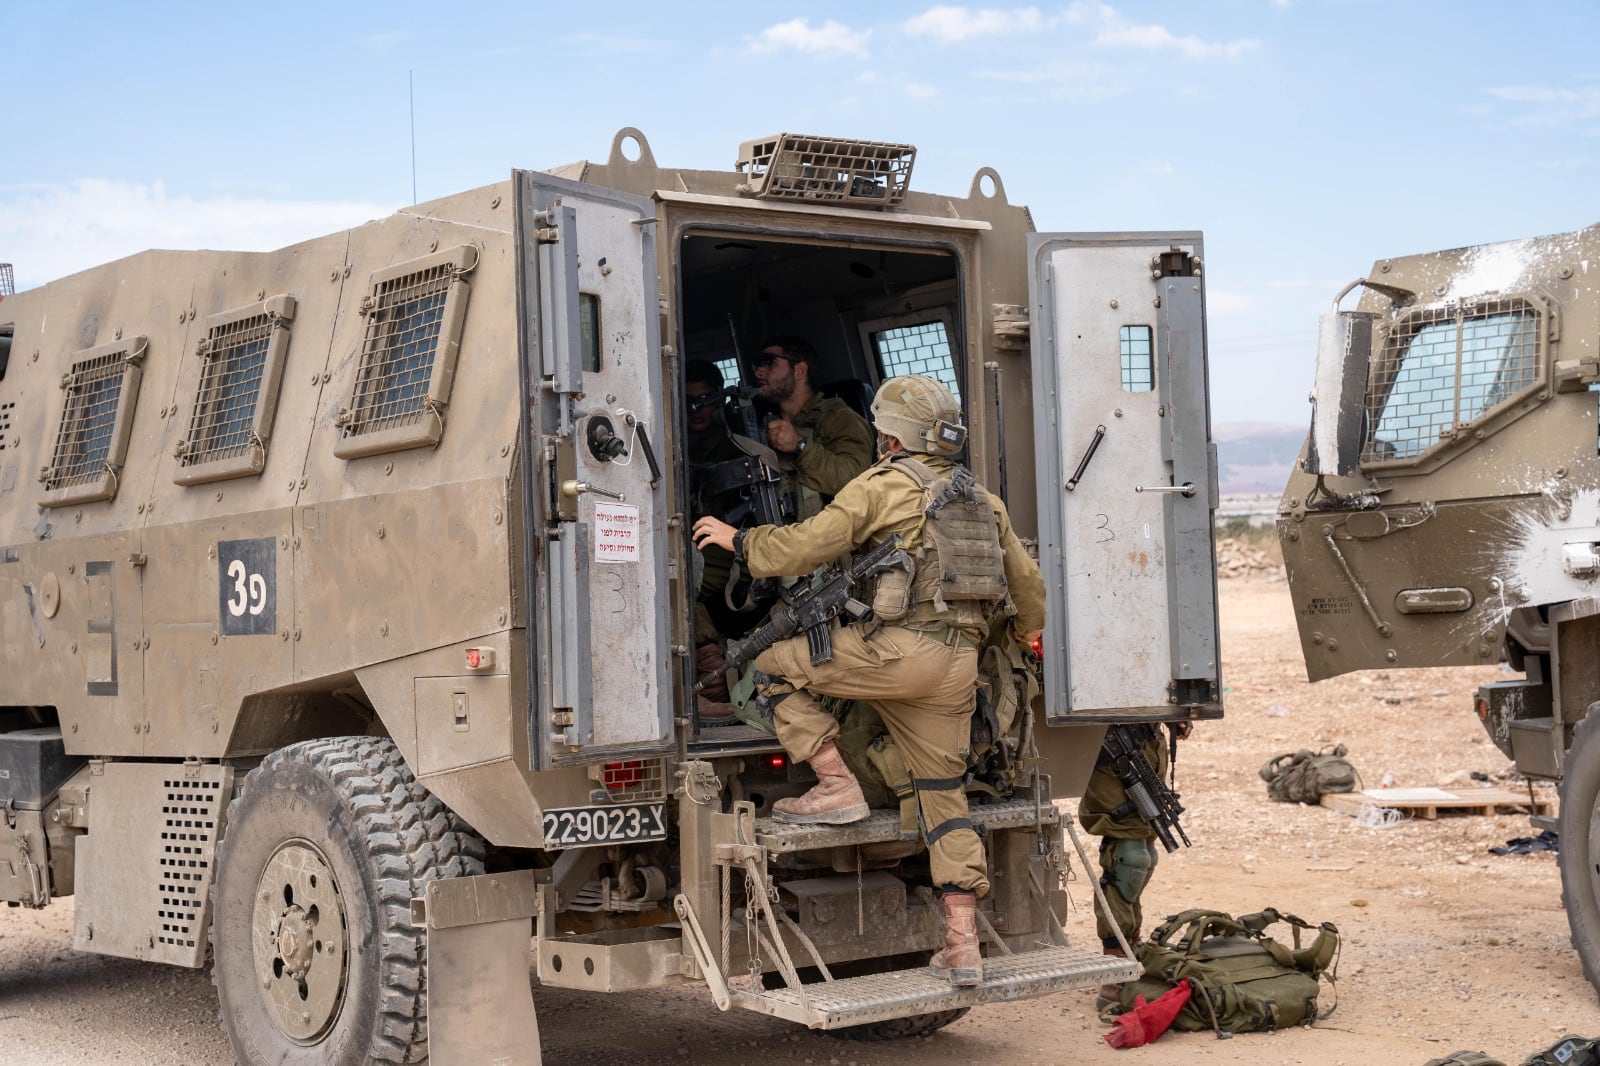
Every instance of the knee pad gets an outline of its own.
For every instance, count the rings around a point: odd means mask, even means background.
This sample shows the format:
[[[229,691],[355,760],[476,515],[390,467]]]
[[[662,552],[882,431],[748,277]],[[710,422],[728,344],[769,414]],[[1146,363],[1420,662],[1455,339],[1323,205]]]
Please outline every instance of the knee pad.
[[[1110,864],[1102,878],[1102,887],[1114,888],[1127,903],[1136,903],[1153,875],[1157,860],[1157,853],[1152,842],[1142,840],[1118,839],[1109,843]]]

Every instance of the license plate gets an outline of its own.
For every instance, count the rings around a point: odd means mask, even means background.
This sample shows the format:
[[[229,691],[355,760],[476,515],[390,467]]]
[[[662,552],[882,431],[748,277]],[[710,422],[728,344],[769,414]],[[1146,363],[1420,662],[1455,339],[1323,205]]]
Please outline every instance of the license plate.
[[[543,812],[544,845],[547,850],[666,839],[667,833],[664,802],[549,809]]]

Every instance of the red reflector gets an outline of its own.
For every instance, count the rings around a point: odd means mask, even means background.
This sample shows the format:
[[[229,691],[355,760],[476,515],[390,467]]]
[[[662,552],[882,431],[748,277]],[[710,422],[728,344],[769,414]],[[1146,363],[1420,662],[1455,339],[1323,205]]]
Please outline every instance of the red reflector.
[[[644,775],[644,763],[639,761],[604,763],[602,775],[602,784],[609,790],[625,789],[635,787],[642,783]]]
[[[481,653],[479,649],[473,648],[466,651],[466,661],[468,669],[478,669],[481,665]]]
[[[1031,647],[1035,655],[1042,659],[1042,652],[1043,648],[1042,637],[1037,638],[1031,643]]]
[[[770,768],[774,770],[781,770],[785,768],[787,764],[786,756],[780,755],[771,755],[767,757],[767,763]]]

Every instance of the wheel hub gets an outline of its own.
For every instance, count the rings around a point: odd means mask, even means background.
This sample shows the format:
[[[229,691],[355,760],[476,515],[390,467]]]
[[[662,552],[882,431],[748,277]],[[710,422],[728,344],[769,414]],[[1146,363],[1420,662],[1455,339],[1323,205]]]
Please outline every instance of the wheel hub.
[[[329,1030],[342,1008],[349,970],[347,922],[344,905],[334,874],[322,853],[308,841],[294,840],[282,844],[265,865],[256,890],[252,925],[256,970],[266,1012],[280,1032],[299,1043],[313,1043]]]

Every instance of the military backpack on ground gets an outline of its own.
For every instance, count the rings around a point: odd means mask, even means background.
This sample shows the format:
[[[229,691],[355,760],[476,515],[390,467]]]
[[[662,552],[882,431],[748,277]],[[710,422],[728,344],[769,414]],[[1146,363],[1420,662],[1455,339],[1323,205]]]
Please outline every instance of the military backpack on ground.
[[[1344,757],[1347,753],[1346,747],[1340,743],[1331,749],[1315,752],[1305,749],[1276,756],[1261,767],[1258,773],[1266,783],[1269,797],[1275,801],[1317,804],[1325,793],[1348,793],[1355,789],[1358,776],[1354,768]]]
[[[1185,981],[1192,986],[1191,998],[1173,1021],[1173,1028],[1185,1031],[1213,1030],[1219,1034],[1275,1030],[1296,1025],[1310,1025],[1319,1017],[1318,1006],[1322,980],[1333,984],[1340,941],[1337,929],[1329,922],[1315,927],[1299,918],[1270,909],[1236,918],[1222,912],[1195,909],[1170,917],[1134,950],[1145,971],[1143,978],[1122,984],[1119,999],[1123,1009],[1131,1009],[1140,994],[1149,1002]],[[1265,935],[1264,930],[1280,921],[1292,926],[1292,947]],[[1302,944],[1302,932],[1316,931],[1308,944]]]

